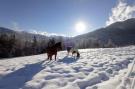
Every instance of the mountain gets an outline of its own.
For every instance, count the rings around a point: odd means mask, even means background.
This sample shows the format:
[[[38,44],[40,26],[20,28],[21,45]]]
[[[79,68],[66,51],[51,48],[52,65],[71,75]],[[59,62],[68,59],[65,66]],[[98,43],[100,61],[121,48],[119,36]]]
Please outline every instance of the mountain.
[[[121,22],[117,22],[110,25],[104,28],[101,28],[96,30],[92,32],[91,32],[81,35],[74,37],[74,40],[82,40],[89,39],[93,39],[93,38],[99,41],[104,44],[105,44],[109,41],[108,40],[112,39],[110,40],[118,46],[122,46],[135,44],[135,18],[132,18]]]
[[[15,34],[16,38],[19,39],[23,39],[24,41],[29,40],[33,40],[33,36],[34,37],[38,38],[36,39],[40,41],[41,40],[50,40],[48,39],[53,38],[57,39],[61,38],[65,39],[69,37],[57,36],[53,35],[49,36],[38,34],[31,33],[26,31],[15,31],[11,29],[3,27],[0,27],[0,36],[2,34],[6,34],[11,35]]]
[[[75,46],[78,48],[86,48],[97,47],[97,46],[94,45],[103,45],[98,47],[105,47],[103,46],[109,43],[107,42],[111,40],[111,42],[118,46],[122,46],[131,45],[135,44],[135,18],[132,18],[124,21],[114,23],[106,27],[95,30],[95,31],[80,35],[74,37],[70,37],[68,38],[69,37],[56,36],[53,38],[58,39],[62,39],[64,41],[67,39],[68,39],[75,43]],[[35,34],[30,33],[22,31],[16,31],[6,28],[0,27],[0,36],[2,33],[11,34],[15,34],[16,36],[16,38],[26,41],[27,40],[31,41],[32,39],[33,41],[33,37],[36,37],[38,41],[43,40],[41,41],[45,40],[48,41],[51,37]]]
[[[66,39],[66,37],[58,36],[48,36],[36,34],[31,33],[23,31],[15,31],[7,28],[1,27],[0,28],[0,58],[13,57],[21,56],[32,55],[44,53],[46,52],[46,48],[48,45],[49,39],[54,38],[55,40],[55,42],[63,42],[62,45],[63,50],[64,48],[64,39]]]
[[[7,28],[1,27],[0,28],[0,34],[4,33],[8,33],[12,34],[16,32],[12,30]]]
[[[39,35],[30,33],[23,31],[15,31],[7,28],[1,27],[0,28],[0,35],[3,34],[13,35],[14,34],[18,40],[19,39],[26,41],[27,40],[32,40],[34,36],[35,36],[38,40],[48,38],[45,36]]]

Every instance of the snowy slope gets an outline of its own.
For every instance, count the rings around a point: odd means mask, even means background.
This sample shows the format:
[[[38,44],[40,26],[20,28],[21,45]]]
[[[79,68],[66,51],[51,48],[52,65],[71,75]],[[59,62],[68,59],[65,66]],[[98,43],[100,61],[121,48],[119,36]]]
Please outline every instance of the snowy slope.
[[[97,49],[83,49],[79,50],[81,55],[82,56],[78,59],[74,59],[74,57],[70,56],[66,57],[66,51],[62,51],[58,53],[58,56],[57,61],[50,61],[46,60],[46,54],[37,55],[31,56],[14,58],[2,60],[0,60],[0,89],[135,89],[135,78],[134,80],[135,72],[134,60],[135,56],[135,46],[128,46],[130,47],[116,48],[109,48],[101,49],[103,48]]]

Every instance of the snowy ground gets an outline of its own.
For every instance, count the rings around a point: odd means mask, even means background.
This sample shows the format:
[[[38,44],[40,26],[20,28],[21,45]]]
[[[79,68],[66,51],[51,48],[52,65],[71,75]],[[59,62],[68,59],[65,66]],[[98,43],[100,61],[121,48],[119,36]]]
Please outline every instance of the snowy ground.
[[[31,56],[14,58],[8,59],[0,60],[0,89],[135,89],[135,78],[134,80],[135,72],[134,60],[135,56],[135,46],[128,46],[130,47],[116,48],[111,48],[101,49],[103,48],[97,49],[85,49],[79,50],[80,52],[81,57],[78,59],[74,59],[74,57],[70,56],[66,56],[67,52],[63,51],[58,53],[58,56],[57,61],[52,60],[54,61],[49,62],[46,58],[46,54],[37,55]]]

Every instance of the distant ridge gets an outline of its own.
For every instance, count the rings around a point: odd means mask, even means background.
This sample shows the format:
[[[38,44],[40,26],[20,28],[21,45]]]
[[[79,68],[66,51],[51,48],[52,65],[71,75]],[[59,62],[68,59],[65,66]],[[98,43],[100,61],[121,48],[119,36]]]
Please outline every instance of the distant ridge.
[[[73,37],[66,37],[58,36],[54,36],[55,38],[60,37],[61,37],[65,40],[66,38],[70,39],[76,44],[82,45],[85,43],[80,41],[82,40],[83,41],[87,41],[88,45],[92,44],[91,43],[90,41],[89,43],[89,39],[95,39],[99,41],[101,45],[102,44],[107,44],[108,40],[112,39],[110,40],[114,41],[112,42],[118,46],[134,45],[135,43],[135,18],[133,18],[123,21],[114,23],[106,27],[95,30],[95,31],[80,35]],[[4,33],[9,34],[15,34],[18,39],[22,39],[26,40],[25,39],[29,40],[33,39],[34,35],[37,39],[37,40],[41,40],[45,39],[47,40],[51,38],[51,37],[46,36],[37,34],[30,33],[22,31],[22,32],[15,31],[7,28],[1,27],[0,28],[0,35]],[[88,47],[90,47],[89,45]]]
[[[120,46],[131,45],[135,44],[135,18],[132,18],[124,21],[114,23],[104,28],[102,28],[95,30],[95,31],[84,34],[74,37],[74,40],[89,39],[95,38],[97,39],[104,44],[106,44],[110,38],[116,45]]]

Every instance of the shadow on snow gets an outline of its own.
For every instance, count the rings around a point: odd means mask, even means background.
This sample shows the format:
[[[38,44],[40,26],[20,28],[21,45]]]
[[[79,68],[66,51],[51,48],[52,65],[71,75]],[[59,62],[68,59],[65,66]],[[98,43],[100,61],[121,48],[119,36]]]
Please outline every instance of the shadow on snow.
[[[61,62],[69,64],[77,61],[79,58],[77,58],[65,56],[64,58],[58,61],[59,62]]]
[[[41,65],[44,64],[45,60],[34,64],[29,64],[24,67],[17,70],[6,75],[1,78],[0,79],[0,89],[18,89],[22,88],[25,84],[26,82],[30,81],[33,77],[35,75],[39,72],[45,68],[46,67]],[[65,56],[64,58],[58,61],[59,62],[67,63],[67,64],[75,62],[80,58],[77,58]]]
[[[24,67],[13,72],[9,74],[8,74],[5,76],[1,78],[0,79],[0,89],[18,89],[22,87],[23,87],[26,82],[31,80],[34,75],[35,75],[43,69],[45,68],[41,66],[43,65],[42,64],[45,62],[43,61],[33,64],[29,64]]]

